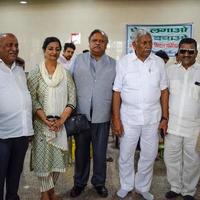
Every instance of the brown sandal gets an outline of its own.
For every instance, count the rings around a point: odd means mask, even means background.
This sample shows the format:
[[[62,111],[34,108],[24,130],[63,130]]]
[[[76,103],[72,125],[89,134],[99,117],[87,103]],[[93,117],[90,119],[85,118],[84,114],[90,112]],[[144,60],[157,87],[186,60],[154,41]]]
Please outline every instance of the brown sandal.
[[[50,194],[46,191],[47,192],[41,192],[41,196],[40,200],[50,200],[49,195]]]
[[[50,198],[50,200],[62,200],[62,198],[56,195],[54,189],[55,188],[53,188],[49,190],[48,193],[48,194]]]

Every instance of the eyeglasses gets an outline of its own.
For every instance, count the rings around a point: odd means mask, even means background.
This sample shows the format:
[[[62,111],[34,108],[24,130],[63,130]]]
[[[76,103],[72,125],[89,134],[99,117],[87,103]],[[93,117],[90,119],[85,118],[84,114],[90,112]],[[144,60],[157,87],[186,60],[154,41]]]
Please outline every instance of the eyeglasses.
[[[180,54],[185,54],[186,52],[190,55],[193,55],[195,53],[195,49],[186,49],[180,48],[182,49],[179,49]]]

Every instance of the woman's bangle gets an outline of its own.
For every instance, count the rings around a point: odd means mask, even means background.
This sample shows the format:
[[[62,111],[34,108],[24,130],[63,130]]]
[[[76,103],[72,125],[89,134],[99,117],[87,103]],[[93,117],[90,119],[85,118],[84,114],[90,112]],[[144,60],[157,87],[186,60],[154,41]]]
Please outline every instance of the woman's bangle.
[[[65,106],[67,107],[65,108],[69,107],[74,110],[76,108],[71,104],[69,104]]]

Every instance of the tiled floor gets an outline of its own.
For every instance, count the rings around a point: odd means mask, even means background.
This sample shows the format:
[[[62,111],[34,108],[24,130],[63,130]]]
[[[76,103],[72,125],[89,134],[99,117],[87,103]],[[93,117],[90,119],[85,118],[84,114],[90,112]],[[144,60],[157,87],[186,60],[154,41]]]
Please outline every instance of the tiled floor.
[[[22,175],[19,194],[20,194],[21,200],[39,200],[40,198],[39,188],[37,179],[34,175],[29,169],[29,164],[30,150],[29,150],[26,158],[23,175]],[[108,162],[107,173],[107,186],[109,190],[109,196],[104,200],[116,200],[120,199],[116,196],[116,192],[119,188],[118,165],[118,157],[119,153],[117,148],[116,150],[113,143],[112,138],[110,138],[108,152],[108,156],[112,156],[114,160],[113,162]],[[154,174],[151,191],[154,195],[155,200],[165,200],[164,195],[169,189],[169,186],[166,179],[166,173],[164,164],[162,160],[159,160],[155,162]],[[67,172],[61,175],[58,181],[56,188],[56,192],[65,200],[72,200],[69,195],[70,190],[73,185],[73,166],[67,168]],[[98,200],[103,199],[98,196],[92,187],[90,182],[87,187],[83,193],[77,198],[72,198],[78,200]],[[124,200],[140,200],[144,199],[133,191],[132,193],[127,196]],[[200,184],[198,187],[196,198],[198,200],[200,200]],[[180,197],[176,199],[178,200],[183,199]]]

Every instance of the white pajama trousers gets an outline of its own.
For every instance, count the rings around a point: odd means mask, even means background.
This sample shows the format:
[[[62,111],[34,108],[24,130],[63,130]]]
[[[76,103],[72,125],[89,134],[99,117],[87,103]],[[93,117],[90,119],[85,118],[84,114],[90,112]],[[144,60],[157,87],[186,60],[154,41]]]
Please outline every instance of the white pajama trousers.
[[[153,167],[155,159],[157,155],[158,149],[158,123],[150,125],[129,125],[123,122],[124,131],[124,135],[120,139],[120,145],[119,168],[119,172],[121,188],[127,191],[130,191],[134,189],[138,190],[142,192],[146,192],[150,190],[153,174]],[[135,174],[134,163],[134,156],[137,144],[140,137],[140,148],[141,146],[140,157],[138,163],[137,171]]]
[[[195,149],[197,138],[189,138],[168,134],[165,138],[165,144],[164,157],[165,163],[167,170],[167,177],[168,181],[171,186],[171,190],[177,193],[181,193],[183,196],[188,195],[194,196],[196,190],[196,186],[198,182],[200,175],[200,155]]]
[[[57,181],[60,173],[58,172],[53,172],[48,175],[50,176],[44,177],[38,177],[38,178],[40,182],[40,191],[43,192],[49,191],[50,189],[54,188]]]

